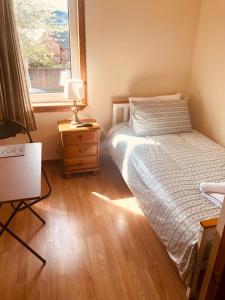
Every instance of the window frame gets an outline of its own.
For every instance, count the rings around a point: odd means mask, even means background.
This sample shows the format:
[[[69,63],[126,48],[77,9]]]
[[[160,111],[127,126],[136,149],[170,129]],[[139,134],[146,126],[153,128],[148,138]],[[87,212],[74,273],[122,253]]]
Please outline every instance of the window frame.
[[[87,104],[87,83],[86,60],[86,48],[85,25],[85,0],[67,0],[68,4],[69,20],[70,42],[71,60],[71,69],[72,77],[78,77],[83,80],[84,90],[84,98],[81,102],[80,109],[83,109]],[[34,112],[57,111],[66,111],[70,110],[73,103],[63,98],[63,93],[35,93],[30,93],[30,97]],[[72,54],[75,53],[75,55]]]

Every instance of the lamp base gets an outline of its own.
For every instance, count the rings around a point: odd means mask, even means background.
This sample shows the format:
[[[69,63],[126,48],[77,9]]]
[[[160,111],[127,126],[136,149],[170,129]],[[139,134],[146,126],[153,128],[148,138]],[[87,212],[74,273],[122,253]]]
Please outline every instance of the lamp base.
[[[75,98],[74,100],[74,104],[72,108],[72,109],[74,116],[72,122],[71,120],[71,125],[76,127],[77,126],[82,124],[82,123],[79,119],[77,113],[78,115],[78,108],[77,103]]]
[[[82,124],[82,122],[78,120],[73,119],[70,123],[71,125],[76,127],[77,126],[81,126]]]

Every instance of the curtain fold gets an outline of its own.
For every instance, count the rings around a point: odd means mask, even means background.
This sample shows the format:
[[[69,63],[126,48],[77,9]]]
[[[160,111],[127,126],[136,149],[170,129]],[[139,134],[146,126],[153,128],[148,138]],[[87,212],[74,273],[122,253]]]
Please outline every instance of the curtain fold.
[[[36,130],[36,124],[30,100],[26,78],[26,72],[21,53],[15,18],[13,10],[13,0],[0,0],[0,119],[13,119],[18,121],[25,125],[30,130]]]

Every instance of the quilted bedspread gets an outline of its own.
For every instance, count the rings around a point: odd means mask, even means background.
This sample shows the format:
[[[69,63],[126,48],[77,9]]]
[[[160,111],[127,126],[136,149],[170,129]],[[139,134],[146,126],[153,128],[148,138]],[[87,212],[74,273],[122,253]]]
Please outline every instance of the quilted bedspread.
[[[189,285],[192,276],[195,260],[197,248],[197,243],[200,230],[200,221],[206,219],[218,217],[220,210],[212,203],[199,194],[198,186],[201,181],[225,181],[225,149],[197,131],[179,134],[172,134],[150,137],[136,137],[126,123],[122,123],[112,128],[109,134],[108,142],[111,156],[121,172],[124,179],[137,200],[143,212],[150,222],[153,228],[164,245],[170,257],[176,265],[181,278]]]

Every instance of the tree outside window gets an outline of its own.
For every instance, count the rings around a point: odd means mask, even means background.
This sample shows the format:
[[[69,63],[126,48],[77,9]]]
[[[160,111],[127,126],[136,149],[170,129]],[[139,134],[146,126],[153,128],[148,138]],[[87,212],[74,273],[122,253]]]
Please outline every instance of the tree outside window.
[[[23,58],[28,70],[28,81],[31,93],[46,93],[63,92],[63,85],[66,79],[70,78],[71,74],[70,51],[68,16],[68,11],[67,0],[51,0],[47,1],[41,0],[14,0],[14,8],[17,26]]]

